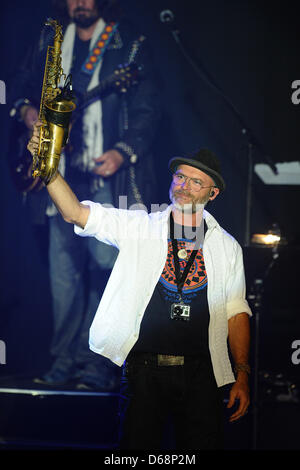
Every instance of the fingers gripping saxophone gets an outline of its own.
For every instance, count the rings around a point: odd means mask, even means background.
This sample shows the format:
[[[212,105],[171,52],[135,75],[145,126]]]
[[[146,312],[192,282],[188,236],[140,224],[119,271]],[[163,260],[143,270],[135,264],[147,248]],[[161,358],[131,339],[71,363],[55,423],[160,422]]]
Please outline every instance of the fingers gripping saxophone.
[[[49,18],[45,24],[51,26],[55,31],[53,46],[48,46],[43,82],[41,100],[40,104],[39,119],[42,123],[40,130],[39,144],[38,149],[33,159],[32,177],[40,177],[47,185],[56,173],[58,168],[62,148],[66,145],[68,139],[69,129],[72,112],[76,106],[73,100],[71,78],[64,75],[61,63],[61,46],[63,37],[61,24]],[[62,77],[65,81],[62,91],[59,86]]]

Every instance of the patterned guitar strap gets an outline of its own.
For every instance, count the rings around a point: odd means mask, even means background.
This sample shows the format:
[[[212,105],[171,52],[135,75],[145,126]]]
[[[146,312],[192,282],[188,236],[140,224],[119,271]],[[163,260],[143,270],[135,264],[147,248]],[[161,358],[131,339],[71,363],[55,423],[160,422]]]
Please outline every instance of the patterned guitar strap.
[[[104,29],[97,39],[93,48],[89,52],[89,54],[82,65],[80,70],[76,76],[76,80],[78,84],[78,91],[83,94],[87,90],[89,83],[96,68],[102,58],[114,35],[118,27],[118,23],[113,23],[113,22],[106,25]]]

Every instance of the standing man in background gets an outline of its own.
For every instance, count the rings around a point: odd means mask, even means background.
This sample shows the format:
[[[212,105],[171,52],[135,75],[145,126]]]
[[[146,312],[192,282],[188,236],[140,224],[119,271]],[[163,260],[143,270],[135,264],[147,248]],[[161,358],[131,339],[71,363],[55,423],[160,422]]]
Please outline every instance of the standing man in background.
[[[120,196],[127,196],[127,202],[129,206],[135,203],[148,205],[154,194],[154,163],[151,151],[160,117],[160,107],[158,94],[153,77],[147,42],[122,16],[120,6],[116,0],[57,0],[53,3],[64,29],[64,38],[62,46],[62,65],[65,75],[71,73],[74,95],[80,96],[99,85],[103,79],[111,76],[120,65],[135,63],[143,67],[143,77],[124,94],[112,92],[93,102],[83,110],[82,114],[71,130],[70,141],[61,158],[59,170],[81,199],[89,199],[118,206]],[[52,386],[76,380],[77,388],[111,390],[117,386],[119,378],[119,369],[109,361],[91,352],[88,348],[88,331],[101,294],[101,278],[103,285],[118,255],[118,248],[86,239],[84,243],[75,236],[71,226],[64,223],[49,198],[46,190],[43,186],[40,191],[32,191],[27,194],[27,201],[34,225],[49,225],[49,262],[53,317],[53,336],[51,344],[52,367],[34,381]],[[31,130],[37,118],[47,46],[53,43],[53,31],[45,28],[34,47],[28,54],[22,66],[17,72],[11,88],[12,116]],[[15,169],[13,159],[8,163]]]

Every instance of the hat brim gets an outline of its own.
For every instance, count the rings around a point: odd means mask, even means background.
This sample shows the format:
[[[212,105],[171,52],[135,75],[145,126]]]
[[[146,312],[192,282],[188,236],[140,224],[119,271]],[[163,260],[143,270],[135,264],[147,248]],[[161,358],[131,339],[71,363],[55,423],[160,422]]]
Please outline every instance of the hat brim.
[[[172,172],[176,171],[176,169],[178,166],[183,164],[191,166],[196,168],[202,171],[207,174],[214,180],[215,184],[220,190],[220,191],[224,191],[226,187],[225,181],[219,173],[210,168],[198,161],[197,160],[189,159],[181,157],[173,157],[169,162],[169,167]]]

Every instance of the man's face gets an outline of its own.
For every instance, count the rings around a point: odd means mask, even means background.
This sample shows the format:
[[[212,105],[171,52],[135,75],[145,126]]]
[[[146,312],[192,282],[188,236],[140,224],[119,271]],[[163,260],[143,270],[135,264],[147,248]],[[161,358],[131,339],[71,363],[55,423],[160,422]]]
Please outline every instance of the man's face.
[[[68,12],[70,17],[79,27],[84,28],[88,28],[97,21],[100,16],[96,5],[95,0],[67,0],[67,4]]]
[[[170,199],[175,208],[183,211],[195,213],[209,201],[215,198],[219,192],[218,188],[213,189],[215,195],[211,196],[212,187],[216,186],[212,178],[201,170],[188,165],[181,165],[176,169],[176,173],[195,180],[200,182],[202,184],[203,188],[198,191],[192,189],[191,181],[183,179],[182,183],[176,184],[173,179],[169,193]]]

